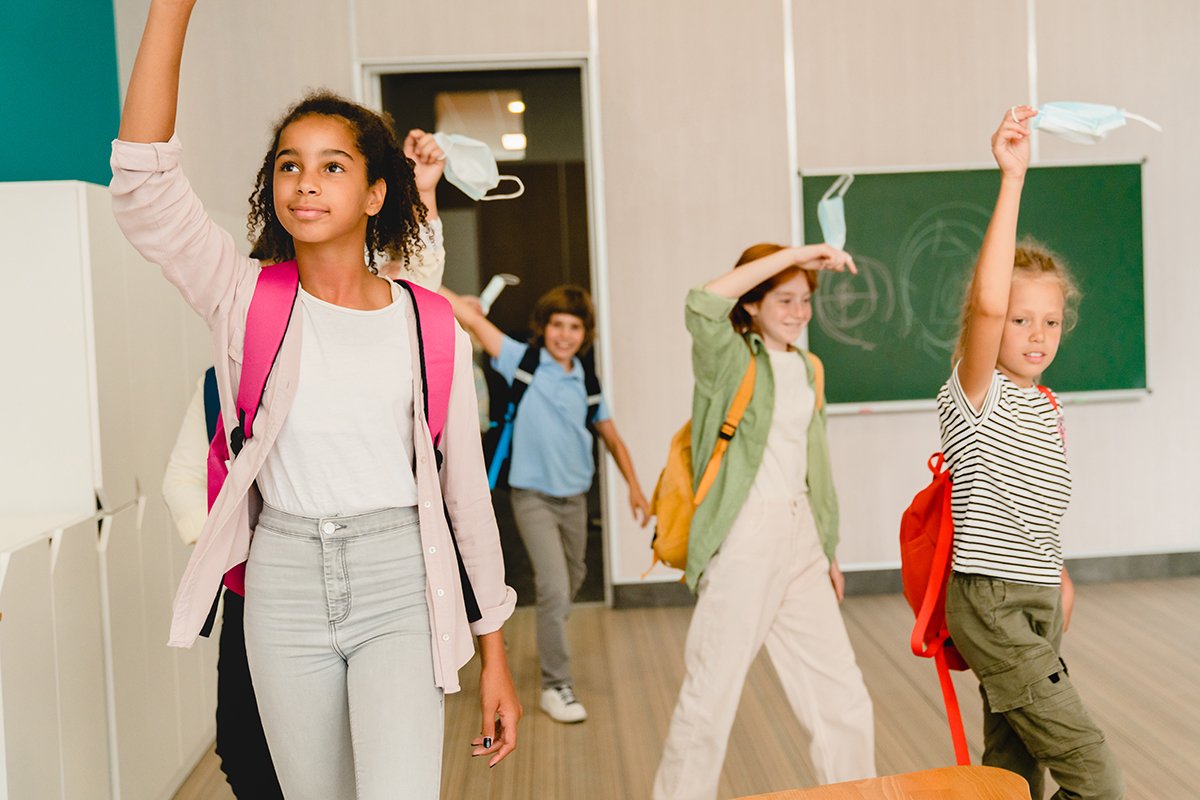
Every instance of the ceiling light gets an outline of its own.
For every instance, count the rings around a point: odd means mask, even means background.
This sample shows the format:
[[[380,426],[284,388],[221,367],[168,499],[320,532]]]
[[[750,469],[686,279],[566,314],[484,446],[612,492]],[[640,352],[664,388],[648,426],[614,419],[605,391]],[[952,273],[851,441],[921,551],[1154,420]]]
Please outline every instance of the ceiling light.
[[[519,100],[515,100],[508,103],[507,108],[510,113],[515,114],[520,114],[525,113],[526,107],[523,101]]]
[[[525,134],[519,133],[502,134],[501,141],[502,146],[505,150],[512,151],[526,150],[527,145],[527,138]]]

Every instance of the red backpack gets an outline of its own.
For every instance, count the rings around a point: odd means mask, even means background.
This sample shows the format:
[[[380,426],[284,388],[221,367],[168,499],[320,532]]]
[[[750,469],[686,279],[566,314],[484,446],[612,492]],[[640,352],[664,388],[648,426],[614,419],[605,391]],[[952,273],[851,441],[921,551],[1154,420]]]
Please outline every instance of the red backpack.
[[[253,437],[253,425],[265,388],[289,324],[299,289],[298,269],[295,260],[263,267],[260,271],[246,318],[243,365],[235,403],[237,422],[227,442],[222,418],[218,415],[215,434],[210,444],[208,458],[208,505],[210,510],[226,480],[229,461],[240,453],[245,443]],[[407,280],[397,282],[412,298],[416,318],[422,380],[424,388],[424,412],[436,449],[446,421],[454,367],[455,327],[453,314],[447,299]],[[468,616],[473,621],[481,616],[455,541],[455,548]],[[245,595],[245,561],[225,572],[223,585],[239,595]],[[215,601],[200,635],[208,636],[215,621],[217,605]],[[437,452],[439,469],[442,455]]]
[[[949,670],[963,671],[970,668],[952,643],[946,623],[945,596],[952,561],[954,526],[951,507],[952,483],[943,452],[937,452],[928,459],[927,466],[934,476],[929,485],[917,494],[903,514],[900,526],[901,575],[904,595],[917,617],[910,639],[910,646],[914,655],[935,660],[957,764],[970,765],[970,759],[959,706]],[[1038,386],[1056,411],[1058,404],[1049,389]]]

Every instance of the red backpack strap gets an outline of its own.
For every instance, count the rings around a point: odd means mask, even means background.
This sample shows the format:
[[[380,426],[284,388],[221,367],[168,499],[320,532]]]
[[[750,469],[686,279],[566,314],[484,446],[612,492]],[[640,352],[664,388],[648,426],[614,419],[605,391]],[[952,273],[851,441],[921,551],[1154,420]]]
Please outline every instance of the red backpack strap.
[[[410,294],[416,318],[422,383],[425,389],[423,401],[425,415],[435,448],[439,443],[446,422],[454,368],[456,332],[453,312],[449,301],[439,294],[407,280],[395,281]]]
[[[1059,411],[1059,405],[1053,392],[1047,387],[1043,385],[1037,385],[1039,390],[1049,401],[1055,411]]]
[[[263,267],[260,271],[246,320],[243,363],[236,401],[236,426],[230,436],[230,448],[234,457],[239,454],[245,442],[253,437],[253,423],[262,398],[267,380],[273,367],[289,324],[299,288],[297,263],[293,260]]]
[[[937,540],[930,569],[929,579],[910,639],[910,647],[915,656],[928,657],[943,646],[944,637],[927,644],[924,639],[930,621],[939,601],[944,595],[952,553],[953,533],[953,519],[949,505],[951,497],[950,492],[945,492],[946,506],[940,516],[940,523]],[[936,480],[941,479],[945,459],[943,453],[939,452],[930,457],[928,465]]]
[[[911,636],[910,647],[916,656],[934,657],[957,765],[970,765],[969,752],[956,692],[951,677],[945,649],[949,638],[944,622],[934,641],[927,643],[923,640],[931,619],[945,594],[952,554],[954,528],[951,505],[951,491],[946,491],[929,579]],[[945,458],[943,453],[939,452],[930,457],[928,464],[935,481],[948,479],[943,470]]]

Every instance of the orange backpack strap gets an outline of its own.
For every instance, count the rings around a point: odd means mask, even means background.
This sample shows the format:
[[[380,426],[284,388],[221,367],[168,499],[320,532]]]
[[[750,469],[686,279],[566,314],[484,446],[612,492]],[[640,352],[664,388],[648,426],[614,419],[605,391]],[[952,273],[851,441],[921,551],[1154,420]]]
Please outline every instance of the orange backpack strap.
[[[825,374],[823,363],[819,358],[809,351],[805,351],[805,355],[811,366],[813,374],[813,382],[816,400],[815,410],[819,411],[823,409],[825,405],[825,398],[824,394],[825,382]]]
[[[724,455],[744,415],[753,394],[756,377],[756,360],[752,351],[748,365],[718,434],[718,439],[696,490],[694,502],[698,508],[717,476]]]

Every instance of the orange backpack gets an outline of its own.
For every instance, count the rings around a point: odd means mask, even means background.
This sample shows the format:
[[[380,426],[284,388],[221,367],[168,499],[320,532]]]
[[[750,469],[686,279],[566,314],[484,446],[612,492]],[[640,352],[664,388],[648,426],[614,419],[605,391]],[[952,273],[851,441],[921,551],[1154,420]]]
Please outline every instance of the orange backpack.
[[[953,483],[942,452],[932,455],[926,464],[933,474],[932,482],[917,494],[903,514],[900,527],[901,573],[904,595],[917,617],[910,639],[910,647],[915,656],[935,659],[957,764],[970,765],[970,759],[960,711],[949,670],[963,671],[970,668],[951,642],[945,615],[945,595],[952,561],[954,526],[951,505]],[[1059,406],[1049,388],[1038,386],[1056,410]]]
[[[686,570],[690,527],[695,510],[704,499],[718,475],[722,460],[752,398],[756,375],[756,361],[752,356],[723,422],[713,451],[698,484],[693,488],[694,477],[691,447],[692,424],[690,420],[675,433],[670,442],[667,463],[660,476],[651,501],[651,512],[656,518],[655,532],[651,544],[653,559],[650,569],[660,562],[680,570]],[[822,363],[809,353],[805,353],[813,370],[817,412],[823,407],[824,373]]]
[[[711,456],[698,485],[693,489],[694,476],[691,447],[692,421],[688,421],[675,433],[670,442],[667,463],[660,476],[651,500],[651,513],[656,517],[654,534],[651,544],[653,559],[651,567],[660,562],[680,570],[686,569],[690,526],[695,510],[704,499],[715,480],[730,442],[735,434],[752,396],[756,375],[756,361],[752,355],[720,430]]]

